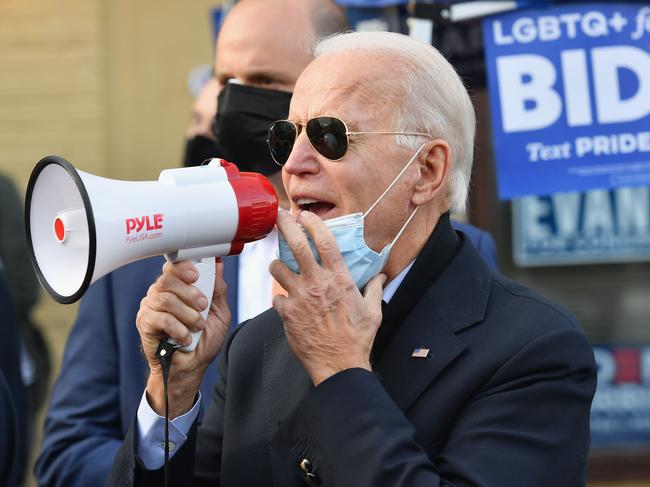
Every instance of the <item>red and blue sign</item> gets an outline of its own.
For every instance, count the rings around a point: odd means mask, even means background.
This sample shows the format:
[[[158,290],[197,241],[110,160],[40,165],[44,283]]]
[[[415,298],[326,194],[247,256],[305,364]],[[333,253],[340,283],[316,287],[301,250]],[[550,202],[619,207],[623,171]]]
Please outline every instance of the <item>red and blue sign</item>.
[[[620,346],[595,346],[594,352],[598,369],[598,384],[591,411],[592,447],[623,445],[650,445],[650,346],[622,345]]]
[[[551,193],[650,185],[650,7],[642,4],[626,3],[594,3],[559,6],[532,10],[519,10],[485,19],[483,24],[486,67],[489,87],[499,195],[502,200],[529,195],[547,195]]]

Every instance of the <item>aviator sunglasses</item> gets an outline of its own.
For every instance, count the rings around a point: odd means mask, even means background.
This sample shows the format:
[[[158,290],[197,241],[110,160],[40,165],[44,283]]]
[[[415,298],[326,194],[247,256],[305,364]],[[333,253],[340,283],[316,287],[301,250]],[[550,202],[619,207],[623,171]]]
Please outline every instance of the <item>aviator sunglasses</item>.
[[[429,133],[409,132],[379,131],[350,132],[344,121],[336,117],[326,116],[319,116],[308,120],[305,124],[288,120],[281,120],[273,122],[269,129],[267,142],[272,158],[278,165],[283,166],[287,161],[293,148],[296,139],[304,127],[310,143],[317,152],[328,159],[334,161],[341,160],[347,151],[351,138],[358,136],[371,134],[404,135],[431,137]]]

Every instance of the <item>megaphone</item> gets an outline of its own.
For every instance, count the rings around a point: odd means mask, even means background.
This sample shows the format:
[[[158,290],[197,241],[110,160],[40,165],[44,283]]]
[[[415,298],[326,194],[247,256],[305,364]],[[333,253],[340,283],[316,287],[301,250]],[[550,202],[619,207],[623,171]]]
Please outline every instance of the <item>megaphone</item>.
[[[216,158],[201,166],[163,170],[157,181],[119,181],[96,176],[76,169],[66,160],[57,156],[47,156],[38,162],[32,172],[27,186],[25,217],[27,238],[35,271],[42,285],[55,300],[61,303],[74,303],[84,294],[90,284],[110,272],[130,262],[157,255],[163,255],[170,261],[192,260],[199,271],[199,278],[195,284],[210,300],[213,292],[215,271],[215,257],[241,253],[245,243],[264,238],[272,229],[277,218],[278,200],[271,183],[262,174],[242,172],[233,164]],[[197,345],[201,332],[192,333],[192,344],[180,350],[192,351]],[[210,306],[201,314],[207,317]]]

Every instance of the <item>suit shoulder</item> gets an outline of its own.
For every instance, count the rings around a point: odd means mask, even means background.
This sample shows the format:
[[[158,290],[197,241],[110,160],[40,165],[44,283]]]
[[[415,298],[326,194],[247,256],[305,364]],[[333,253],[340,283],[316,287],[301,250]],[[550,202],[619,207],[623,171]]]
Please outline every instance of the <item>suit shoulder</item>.
[[[595,374],[594,359],[590,343],[577,319],[560,305],[530,289],[494,272],[484,321],[465,330],[463,338],[468,347],[467,351],[472,357],[472,362],[481,364],[477,382],[482,383],[481,390],[495,393],[496,388],[509,387],[521,380],[533,382],[539,373],[553,373],[559,371],[568,376],[575,373],[577,377],[588,377],[590,382]]]
[[[500,304],[508,303],[503,311],[510,312],[517,309],[524,313],[528,321],[538,327],[541,333],[567,327],[579,329],[582,333],[582,329],[577,319],[572,314],[559,304],[543,296],[529,288],[521,284],[495,273],[493,292],[496,299]]]
[[[232,335],[232,345],[236,346],[243,345],[249,346],[258,343],[262,344],[269,340],[284,336],[284,331],[281,319],[273,307],[254,317],[237,325],[233,330]]]

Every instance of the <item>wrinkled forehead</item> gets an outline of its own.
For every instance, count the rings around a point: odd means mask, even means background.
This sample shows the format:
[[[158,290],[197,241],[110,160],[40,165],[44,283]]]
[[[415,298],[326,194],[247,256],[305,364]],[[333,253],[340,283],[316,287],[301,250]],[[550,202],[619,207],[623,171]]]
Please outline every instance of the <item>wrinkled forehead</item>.
[[[373,126],[377,129],[382,128],[387,129],[386,124],[393,124],[395,113],[404,97],[402,84],[393,59],[383,54],[368,52],[353,52],[347,53],[325,54],[311,62],[298,79],[291,102],[290,115],[291,120],[305,120],[314,116],[325,115],[337,116],[353,124],[357,123],[366,127]]]

